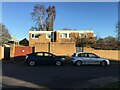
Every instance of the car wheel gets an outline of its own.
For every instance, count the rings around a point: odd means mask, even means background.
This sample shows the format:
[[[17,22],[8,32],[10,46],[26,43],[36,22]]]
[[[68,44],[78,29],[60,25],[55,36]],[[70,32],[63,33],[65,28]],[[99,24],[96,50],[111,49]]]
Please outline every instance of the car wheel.
[[[35,64],[35,61],[30,61],[29,64],[31,66],[35,66],[36,62]]]
[[[107,62],[106,61],[102,61],[101,64],[102,66],[106,66],[107,64]]]
[[[82,62],[80,61],[78,61],[74,64],[77,66],[81,66],[82,64]]]
[[[62,62],[60,61],[56,61],[56,63],[54,63],[58,66],[61,66],[62,64]]]

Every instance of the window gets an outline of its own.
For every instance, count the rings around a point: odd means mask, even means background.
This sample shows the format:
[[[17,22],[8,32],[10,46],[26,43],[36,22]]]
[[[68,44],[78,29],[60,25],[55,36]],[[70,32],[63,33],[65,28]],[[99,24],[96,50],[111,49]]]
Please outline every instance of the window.
[[[84,34],[83,33],[80,35],[82,39],[83,37],[84,39]]]
[[[60,38],[62,38],[62,34],[60,34]]]
[[[44,53],[44,56],[50,56],[52,55],[48,53]]]
[[[84,33],[84,37],[87,38],[87,33]]]
[[[32,38],[38,38],[40,35],[41,34],[32,34]]]
[[[69,34],[68,38],[71,38],[71,34]]]
[[[68,33],[60,33],[60,38],[70,38],[72,36]]]
[[[43,53],[37,53],[37,56],[43,56]]]
[[[82,38],[87,38],[87,33],[79,33],[79,36]]]
[[[89,56],[90,58],[94,58],[99,57],[97,55],[90,53]]]
[[[87,54],[85,53],[80,53],[82,54],[78,54],[78,57],[87,57]]]
[[[50,39],[51,38],[51,34],[49,33],[50,34],[46,34],[46,38]]]
[[[64,33],[63,36],[63,38],[67,38],[67,33]]]

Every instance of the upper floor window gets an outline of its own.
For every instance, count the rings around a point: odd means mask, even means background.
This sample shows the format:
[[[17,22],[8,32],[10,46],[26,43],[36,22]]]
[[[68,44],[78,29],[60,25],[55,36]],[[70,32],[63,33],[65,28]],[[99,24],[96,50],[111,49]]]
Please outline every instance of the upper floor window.
[[[60,33],[60,38],[70,38],[70,34],[68,33]]]
[[[46,34],[46,38],[51,39],[51,34],[49,33],[50,34]]]
[[[32,38],[38,38],[40,35],[41,34],[32,34]]]
[[[78,35],[82,38],[87,38],[87,33],[81,33]]]

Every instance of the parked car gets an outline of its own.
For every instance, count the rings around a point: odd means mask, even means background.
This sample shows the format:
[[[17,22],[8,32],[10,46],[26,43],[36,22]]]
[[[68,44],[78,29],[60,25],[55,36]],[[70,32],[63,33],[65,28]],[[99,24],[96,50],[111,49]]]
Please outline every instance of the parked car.
[[[51,53],[45,52],[38,52],[34,53],[28,54],[26,56],[25,62],[26,64],[31,66],[40,65],[48,65],[53,64],[59,66],[63,65],[64,62],[65,64],[65,58],[61,56],[57,56]]]
[[[103,66],[110,65],[110,61],[107,59],[106,58],[102,58],[98,56],[93,53],[87,52],[77,52],[79,53],[74,53],[71,57],[71,58],[73,65],[79,66],[87,64],[99,64]]]

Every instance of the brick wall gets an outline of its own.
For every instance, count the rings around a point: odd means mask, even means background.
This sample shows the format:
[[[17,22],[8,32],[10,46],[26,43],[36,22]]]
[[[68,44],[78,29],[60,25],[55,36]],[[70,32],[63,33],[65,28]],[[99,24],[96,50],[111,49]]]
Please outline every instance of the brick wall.
[[[119,51],[117,50],[97,50],[90,48],[86,48],[88,47],[84,48],[84,51],[87,52],[91,52],[96,54],[102,57],[114,60],[119,60],[120,62],[120,49]]]
[[[53,42],[55,43],[50,42],[52,43],[45,43],[35,44],[35,52],[43,52],[41,51],[46,52],[50,52],[56,55],[62,55],[67,56],[71,56],[75,51],[76,50],[75,43],[59,43]]]
[[[76,50],[75,43],[51,43],[50,47],[51,47],[50,51],[54,54],[59,55],[71,56],[75,51],[76,53]]]
[[[24,59],[26,55],[27,54],[32,53],[33,50],[32,47],[28,46],[19,46],[11,45],[10,48],[10,58],[16,60],[24,60]]]
[[[49,48],[48,50],[48,43],[39,43],[41,44],[37,44],[33,45],[35,46],[35,52],[48,52]]]
[[[15,46],[14,57],[22,56],[26,56],[26,54],[28,54],[32,53],[32,47],[26,46]]]
[[[4,47],[0,46],[0,59],[1,61],[4,57]]]

